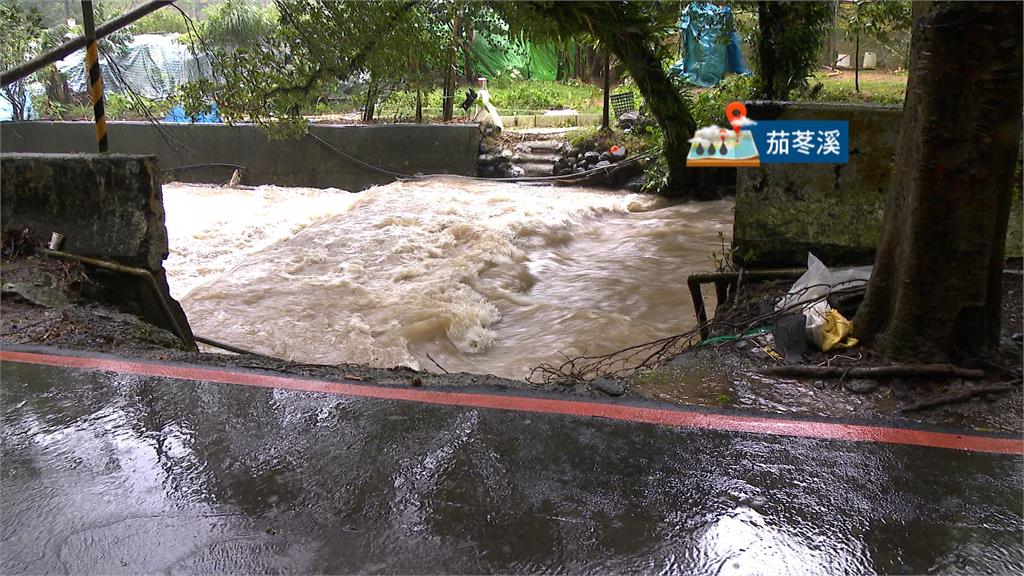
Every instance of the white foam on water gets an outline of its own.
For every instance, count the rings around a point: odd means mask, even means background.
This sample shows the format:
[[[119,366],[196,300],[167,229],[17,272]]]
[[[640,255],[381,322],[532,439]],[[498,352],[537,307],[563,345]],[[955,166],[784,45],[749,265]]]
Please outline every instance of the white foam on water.
[[[250,191],[175,184],[165,187],[172,256],[166,263],[173,292],[181,299],[195,333],[295,361],[335,364],[348,362],[435,369],[427,354],[450,371],[462,370],[522,378],[538,362],[555,360],[561,354],[606,352],[683,330],[694,325],[684,278],[693,270],[708,268],[710,250],[719,248],[718,234],[731,229],[731,202],[671,205],[649,196],[571,188],[536,187],[448,178],[390,184],[353,195],[342,191],[261,187]]]

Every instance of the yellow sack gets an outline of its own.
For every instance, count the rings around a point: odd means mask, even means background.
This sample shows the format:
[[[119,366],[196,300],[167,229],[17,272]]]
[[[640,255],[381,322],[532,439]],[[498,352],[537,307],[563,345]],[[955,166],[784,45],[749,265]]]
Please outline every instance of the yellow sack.
[[[844,317],[835,309],[829,309],[825,317],[825,322],[822,332],[823,338],[821,349],[826,352],[833,348],[845,349],[855,346],[859,340],[848,336],[852,333],[852,323]]]

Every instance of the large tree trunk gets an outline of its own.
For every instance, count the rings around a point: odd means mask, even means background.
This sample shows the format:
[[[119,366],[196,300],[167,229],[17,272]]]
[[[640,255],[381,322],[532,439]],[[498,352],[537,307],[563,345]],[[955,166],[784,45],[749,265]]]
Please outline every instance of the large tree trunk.
[[[464,74],[465,83],[471,84],[475,81],[476,75],[473,65],[472,52],[471,47],[475,38],[475,31],[471,28],[465,28],[462,48],[463,52]]]
[[[884,230],[866,300],[855,319],[856,333],[887,357],[928,360],[959,359],[982,355],[997,346],[1000,326],[1001,277],[1012,185],[1021,132],[1022,78],[1022,3],[914,2],[910,71],[898,157],[886,211]]]
[[[778,7],[773,7],[771,2],[760,0],[758,4],[758,16],[759,38],[757,43],[758,65],[758,81],[760,85],[761,96],[770,100],[780,100],[786,97],[777,80],[775,59],[778,52],[773,42],[782,38],[782,19]]]
[[[621,29],[609,28],[602,31],[602,41],[623,64],[630,73],[663,133],[664,139],[664,155],[670,172],[664,195],[671,197],[688,197],[699,199],[717,197],[717,191],[706,187],[691,187],[687,185],[685,162],[689,149],[689,141],[696,129],[696,124],[688,108],[669,78],[663,71],[660,60],[647,43],[646,38],[640,34]]]
[[[620,61],[629,72],[641,92],[652,115],[656,118],[664,138],[664,154],[669,172],[666,189],[662,192],[667,196],[703,199],[716,196],[717,191],[706,187],[688,186],[685,159],[689,149],[689,141],[696,129],[695,122],[685,102],[663,69],[661,60],[655,49],[659,41],[658,26],[650,20],[649,6],[642,3],[612,2],[530,2],[527,17],[540,17],[557,23],[564,35],[587,33],[594,37]],[[599,64],[604,64],[603,59],[595,57]]]
[[[377,100],[377,86],[375,81],[371,78],[370,82],[368,86],[363,118],[364,123],[373,121],[375,114],[375,108]]]
[[[461,44],[462,27],[460,15],[455,15],[452,24],[452,37],[448,48],[447,63],[444,80],[443,95],[443,106],[442,113],[443,121],[447,122],[452,120],[454,116],[454,106],[456,87],[456,50]]]

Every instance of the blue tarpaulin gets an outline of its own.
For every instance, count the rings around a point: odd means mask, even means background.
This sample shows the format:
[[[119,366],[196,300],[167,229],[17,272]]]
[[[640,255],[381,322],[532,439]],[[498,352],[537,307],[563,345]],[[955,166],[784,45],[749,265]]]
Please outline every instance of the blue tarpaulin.
[[[216,103],[210,104],[210,111],[201,113],[194,118],[187,115],[184,109],[181,105],[177,105],[171,108],[171,109],[163,120],[163,122],[174,123],[218,123],[222,122]]]
[[[718,6],[709,2],[696,1],[689,4],[683,9],[679,23],[682,57],[669,69],[686,82],[703,87],[712,87],[723,79],[726,73],[749,74],[749,69],[744,62],[738,33],[732,30],[732,9],[728,6]]]

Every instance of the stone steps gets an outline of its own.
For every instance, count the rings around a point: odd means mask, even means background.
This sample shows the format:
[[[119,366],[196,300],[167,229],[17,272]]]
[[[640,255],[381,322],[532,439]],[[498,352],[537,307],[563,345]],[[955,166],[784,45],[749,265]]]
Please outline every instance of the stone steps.
[[[492,152],[481,154],[478,160],[479,172],[481,176],[488,177],[523,176],[529,177],[548,176],[554,175],[554,164],[561,157],[557,149],[564,143],[564,133],[531,135],[531,139],[518,143],[511,149],[507,148],[496,154]]]
[[[518,152],[512,156],[513,163],[535,163],[546,162],[552,164],[559,158],[559,155],[551,153],[550,154],[530,153],[522,153]]]
[[[553,175],[553,163],[547,162],[526,162],[524,163],[514,163],[514,165],[523,169],[525,176],[549,176]]]
[[[517,144],[515,148],[526,150],[533,152],[538,152],[542,151],[553,152],[562,142],[561,138],[553,138],[549,139],[538,139],[527,141]]]
[[[550,176],[554,174],[553,169],[554,164],[560,157],[556,150],[563,143],[562,134],[554,134],[549,138],[538,138],[520,143],[515,146],[516,151],[512,159],[512,164],[522,169],[524,176]]]

